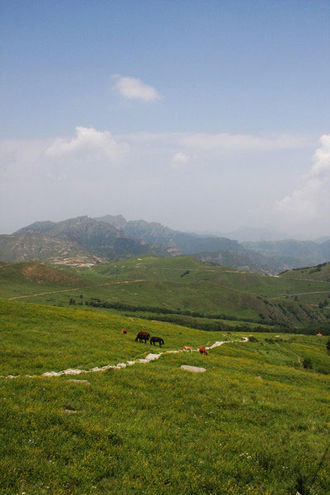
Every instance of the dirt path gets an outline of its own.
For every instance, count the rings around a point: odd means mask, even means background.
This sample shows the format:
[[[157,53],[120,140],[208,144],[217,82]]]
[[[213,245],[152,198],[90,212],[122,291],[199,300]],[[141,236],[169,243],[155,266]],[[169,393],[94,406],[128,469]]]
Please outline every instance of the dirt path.
[[[95,367],[87,370],[77,369],[70,369],[62,370],[57,372],[53,371],[46,372],[40,375],[14,375],[0,376],[0,378],[7,379],[12,379],[21,377],[26,378],[51,377],[58,377],[64,375],[76,375],[99,372],[103,372],[112,369],[121,369],[137,364],[142,363],[146,364],[152,361],[158,360],[162,355],[184,353],[188,351],[181,350],[171,350],[155,353],[150,353],[144,358],[137,359],[135,360],[131,360],[113,365],[106,365],[102,367]],[[243,339],[238,341],[218,341],[211,345],[212,346],[205,347],[207,350],[211,350],[215,348],[219,347],[227,343],[239,343],[248,342],[248,338],[243,336]],[[198,352],[198,349],[194,349],[188,352]]]
[[[73,287],[68,289],[64,289],[52,291],[49,291],[38,293],[26,295],[11,297],[7,299],[9,300],[13,300],[40,296],[73,291],[79,290],[82,291],[82,290],[91,289],[112,285],[116,285],[127,284],[132,283],[147,282],[147,280],[140,279],[136,279],[134,280],[128,280],[112,282],[109,282],[97,285],[80,287]]]
[[[291,297],[304,295],[319,294],[325,293],[328,294],[329,292],[329,290],[325,291],[318,291],[306,292],[296,293],[284,294],[277,296],[271,297],[268,299],[277,299],[285,297]]]

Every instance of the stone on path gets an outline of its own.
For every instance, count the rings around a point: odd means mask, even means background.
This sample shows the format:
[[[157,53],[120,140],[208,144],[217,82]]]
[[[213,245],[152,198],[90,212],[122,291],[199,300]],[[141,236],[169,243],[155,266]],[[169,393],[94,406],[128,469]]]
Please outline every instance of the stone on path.
[[[201,367],[192,366],[188,365],[181,365],[181,369],[191,372],[198,373],[202,373],[206,371],[206,369]]]

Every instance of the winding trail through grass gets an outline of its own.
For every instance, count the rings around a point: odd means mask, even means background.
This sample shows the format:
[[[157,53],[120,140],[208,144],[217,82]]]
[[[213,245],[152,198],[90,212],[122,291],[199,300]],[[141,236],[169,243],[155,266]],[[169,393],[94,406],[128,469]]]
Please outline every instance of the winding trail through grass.
[[[107,286],[112,285],[119,285],[132,283],[147,282],[147,280],[141,279],[136,279],[134,280],[130,280],[118,281],[108,282],[96,285],[80,287],[73,287],[66,289],[61,289],[53,291],[49,291],[38,293],[34,293],[32,294],[9,297],[8,300],[14,300],[41,296],[53,294],[58,293],[68,292],[76,290],[94,289],[95,288]]]
[[[13,375],[1,376],[0,378],[7,379],[12,379],[21,377],[26,378],[51,377],[58,377],[64,375],[76,375],[99,372],[103,372],[112,369],[121,369],[137,364],[141,363],[146,364],[152,361],[158,360],[162,355],[171,354],[183,353],[188,352],[198,352],[200,349],[194,349],[191,351],[186,351],[181,349],[179,350],[171,350],[155,353],[150,353],[144,358],[140,358],[135,360],[131,360],[124,362],[118,363],[114,365],[106,365],[102,367],[95,367],[87,370],[79,369],[69,369],[58,371],[59,372],[53,371],[45,372],[40,375]],[[226,341],[217,341],[209,347],[205,346],[205,349],[210,350],[221,346],[227,343],[244,343],[249,341],[248,337],[244,337],[240,340]]]

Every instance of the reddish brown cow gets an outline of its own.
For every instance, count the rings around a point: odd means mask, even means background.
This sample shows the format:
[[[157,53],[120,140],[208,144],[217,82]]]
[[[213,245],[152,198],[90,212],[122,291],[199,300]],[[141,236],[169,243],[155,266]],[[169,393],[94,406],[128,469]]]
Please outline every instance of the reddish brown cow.
[[[206,355],[207,357],[208,353],[208,352],[204,346],[200,346],[199,348],[199,352],[202,354]]]
[[[121,330],[121,334],[123,335],[128,333],[127,332],[126,328],[124,328]]]
[[[192,352],[193,350],[192,346],[186,345],[185,344],[182,348],[183,351],[188,351]]]

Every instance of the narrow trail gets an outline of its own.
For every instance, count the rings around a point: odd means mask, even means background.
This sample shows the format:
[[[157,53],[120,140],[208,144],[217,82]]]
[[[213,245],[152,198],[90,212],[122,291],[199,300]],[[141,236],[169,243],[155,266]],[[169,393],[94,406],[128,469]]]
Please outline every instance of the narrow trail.
[[[181,349],[179,350],[170,350],[157,353],[150,353],[144,358],[140,358],[135,360],[131,360],[124,362],[118,363],[114,365],[106,365],[102,367],[95,367],[87,370],[77,369],[69,369],[58,371],[59,372],[53,371],[45,372],[40,375],[14,375],[0,376],[0,378],[4,379],[27,378],[54,377],[58,377],[64,375],[76,375],[108,371],[106,370],[113,369],[121,369],[141,363],[146,364],[152,361],[158,360],[162,355],[171,354],[185,353],[190,352],[199,352],[198,348],[191,351],[185,351]],[[218,341],[211,345],[212,346],[204,347],[208,350],[211,350],[215,348],[219,347],[227,343],[243,343],[248,342],[248,337],[243,337],[242,340],[236,341]]]
[[[318,291],[304,292],[296,293],[284,294],[277,296],[270,297],[269,299],[277,299],[285,297],[291,297],[303,295],[320,294],[325,293],[329,293],[329,290],[325,290],[327,291]]]
[[[49,291],[38,293],[26,295],[16,296],[8,298],[8,300],[12,300],[28,298],[59,293],[74,291],[79,290],[93,289],[98,287],[102,287],[112,285],[119,285],[132,283],[147,282],[146,280],[142,279],[137,279],[133,280],[128,280],[112,282],[109,282],[97,285],[80,287],[74,287],[67,289],[62,289],[53,291]]]

